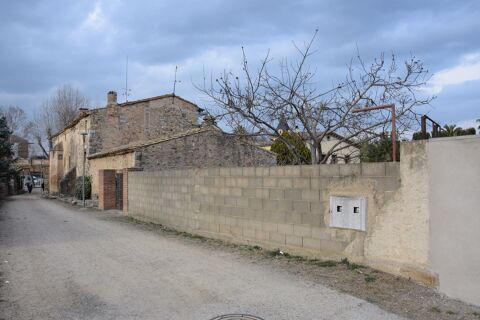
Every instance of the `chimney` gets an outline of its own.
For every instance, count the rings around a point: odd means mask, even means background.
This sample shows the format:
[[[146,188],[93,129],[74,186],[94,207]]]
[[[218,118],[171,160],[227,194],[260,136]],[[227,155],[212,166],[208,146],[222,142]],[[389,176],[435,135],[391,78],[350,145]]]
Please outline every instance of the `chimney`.
[[[114,91],[109,91],[107,94],[107,107],[111,107],[117,105],[117,93]]]
[[[87,108],[79,108],[80,115],[82,116],[86,115],[89,109]]]

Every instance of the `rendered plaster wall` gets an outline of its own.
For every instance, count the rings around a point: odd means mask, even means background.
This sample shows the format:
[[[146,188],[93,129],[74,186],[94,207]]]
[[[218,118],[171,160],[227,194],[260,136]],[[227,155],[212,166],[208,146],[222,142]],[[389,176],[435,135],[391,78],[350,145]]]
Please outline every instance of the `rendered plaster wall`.
[[[429,186],[430,192],[429,202],[430,208],[430,260],[431,268],[438,274],[440,291],[452,297],[471,303],[480,305],[480,162],[480,136],[465,136],[461,137],[434,139],[430,140],[427,151],[428,157]]]
[[[90,168],[90,173],[92,180],[92,198],[97,200],[99,193],[99,174],[100,170],[104,170],[108,169],[113,170],[122,170],[125,168],[130,168],[135,167],[135,152],[119,155],[100,158],[91,159],[89,160]]]

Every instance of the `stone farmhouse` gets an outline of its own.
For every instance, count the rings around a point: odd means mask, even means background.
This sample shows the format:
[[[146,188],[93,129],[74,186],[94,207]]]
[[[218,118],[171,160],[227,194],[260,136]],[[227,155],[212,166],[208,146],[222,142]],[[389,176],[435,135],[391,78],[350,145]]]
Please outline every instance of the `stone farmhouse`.
[[[80,115],[72,122],[52,137],[53,148],[50,152],[50,171],[49,190],[51,194],[74,194],[75,179],[83,175],[83,160],[85,151],[85,173],[92,178],[92,199],[101,197],[99,186],[101,182],[100,170],[115,170],[120,174],[124,169],[133,168],[137,170],[155,170],[181,168],[195,168],[237,166],[258,166],[275,165],[275,155],[243,140],[223,132],[211,121],[199,123],[198,119],[203,110],[195,104],[178,96],[169,94],[118,104],[116,91],[109,91],[107,97],[107,107],[81,111]]]

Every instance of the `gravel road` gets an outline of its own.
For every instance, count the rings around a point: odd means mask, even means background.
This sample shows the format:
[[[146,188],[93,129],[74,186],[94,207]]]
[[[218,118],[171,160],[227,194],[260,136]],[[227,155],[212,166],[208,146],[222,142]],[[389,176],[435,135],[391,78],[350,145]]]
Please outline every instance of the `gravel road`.
[[[181,238],[170,237],[143,229],[135,224],[116,221],[108,218],[117,213],[107,213],[94,210],[85,211],[51,200],[41,199],[38,194],[13,196],[0,205],[0,295],[0,319],[156,319],[207,320],[222,314],[241,313],[256,315],[266,320],[293,319],[401,319],[370,303],[348,295],[340,293],[305,278],[252,261],[238,254],[195,245]]]

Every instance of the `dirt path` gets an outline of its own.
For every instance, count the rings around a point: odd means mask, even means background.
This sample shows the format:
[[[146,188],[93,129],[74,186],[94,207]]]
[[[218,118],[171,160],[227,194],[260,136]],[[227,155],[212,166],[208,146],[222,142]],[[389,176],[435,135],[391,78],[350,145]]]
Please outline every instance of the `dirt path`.
[[[256,315],[268,319],[401,319],[401,317],[388,312],[369,302],[329,288],[338,278],[334,268],[328,270],[334,277],[315,275],[304,262],[296,262],[289,268],[292,261],[284,258],[273,259],[263,252],[251,252],[247,249],[224,246],[219,242],[193,239],[148,226],[136,224],[115,214],[96,211],[83,211],[54,201],[41,199],[36,195],[21,195],[9,199],[0,206],[0,319],[158,319],[207,320],[222,314],[243,313]],[[438,317],[447,315],[440,310]]]

